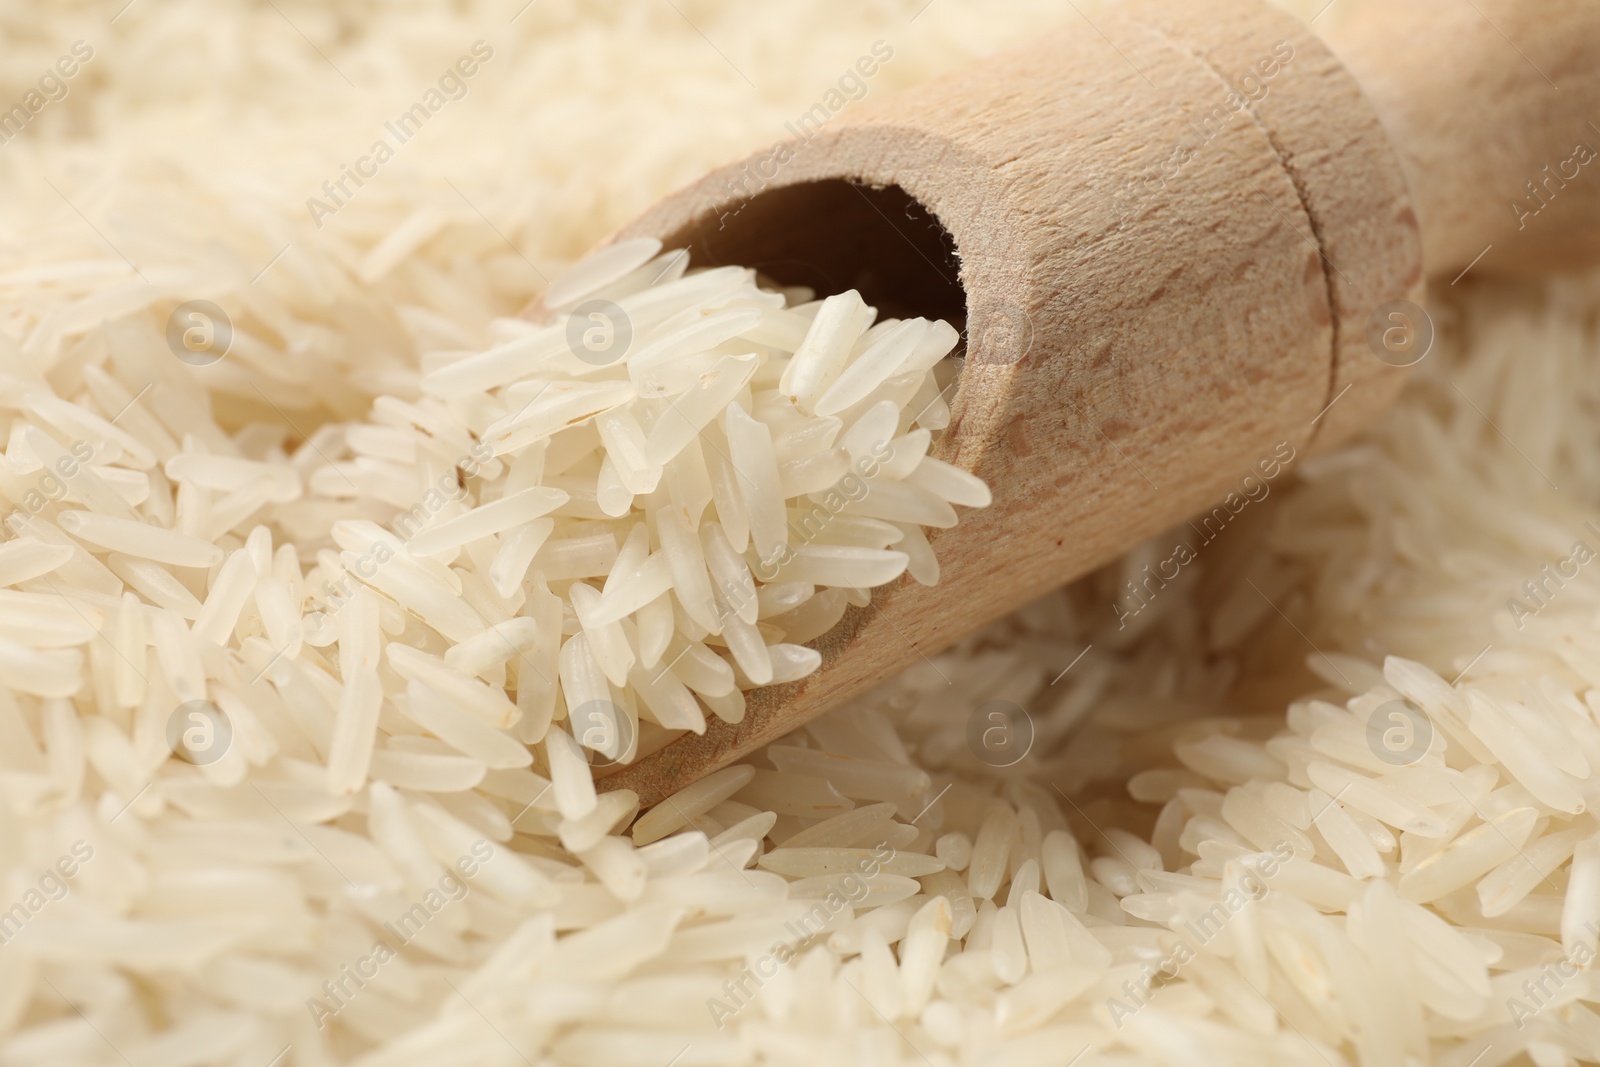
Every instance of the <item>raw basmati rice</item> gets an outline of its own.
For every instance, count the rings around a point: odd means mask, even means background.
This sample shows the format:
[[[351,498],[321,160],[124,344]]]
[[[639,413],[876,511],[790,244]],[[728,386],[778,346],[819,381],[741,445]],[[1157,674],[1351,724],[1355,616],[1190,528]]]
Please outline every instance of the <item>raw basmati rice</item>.
[[[636,796],[595,790],[596,767],[654,750],[712,715],[739,722],[746,688],[815,670],[814,640],[886,582],[939,579],[926,527],[990,502],[983,483],[937,459],[958,329],[943,322],[876,320],[865,298],[776,288],[740,266],[704,266],[651,240],[619,242],[563,273],[572,258],[676,181],[772,138],[874,37],[894,46],[870,92],[886,93],[1063,16],[1043,0],[867,6],[816,0],[798,33],[785,14],[717,5],[492,8],[241,7],[196,18],[181,6],[136,4],[116,17],[66,4],[8,15],[7,100],[17,100],[82,26],[101,26],[90,76],[0,152],[10,196],[1,201],[0,478],[9,541],[0,546],[0,1063],[281,1065],[890,1063],[979,1064],[1567,1062],[1600,1058],[1592,965],[1600,932],[1600,648],[1594,575],[1553,583],[1541,567],[1573,557],[1600,488],[1594,284],[1567,279],[1506,291],[1466,279],[1435,305],[1441,339],[1396,413],[1358,445],[1312,462],[1121,630],[1111,609],[1124,583],[1181,531],[1018,613],[638,817]],[[375,122],[372,100],[407,100],[485,26],[497,56],[451,109],[313,230],[302,201]],[[176,304],[201,297],[224,305],[233,347],[209,367],[174,358],[164,331]],[[1021,763],[993,768],[969,742],[972,716],[993,699],[1027,709],[1036,737]],[[608,364],[569,340],[566,318],[594,300],[628,316],[630,352]],[[880,487],[803,543],[793,525],[848,470],[870,460]],[[173,756],[170,729],[230,730],[220,758]],[[1403,764],[1378,736],[1403,721],[1420,736]],[[150,82],[150,54],[184,55]]]

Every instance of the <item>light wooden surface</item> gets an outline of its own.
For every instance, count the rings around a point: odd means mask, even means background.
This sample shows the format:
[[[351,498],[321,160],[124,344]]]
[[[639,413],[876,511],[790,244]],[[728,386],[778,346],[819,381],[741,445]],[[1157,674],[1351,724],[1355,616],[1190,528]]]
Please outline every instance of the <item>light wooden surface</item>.
[[[1450,281],[1475,260],[1473,274],[1576,267],[1595,263],[1600,249],[1600,155],[1583,165],[1573,159],[1580,144],[1600,154],[1600,0],[1407,0],[1332,7],[1317,24],[1326,41],[1355,77],[1387,128],[1410,180],[1422,225],[1429,274]],[[1523,216],[1512,206],[1520,201],[1531,213]]]
[[[1407,99],[1398,74],[1376,110],[1349,71],[1306,26],[1254,0],[1138,2],[1096,17],[1097,32],[1049,38],[871,108],[837,117],[753,188],[750,166],[770,149],[716,172],[657,205],[618,236],[648,234],[695,249],[699,262],[745,262],[785,281],[862,290],[894,312],[967,316],[969,351],[939,455],[981,475],[995,491],[991,509],[964,512],[958,528],[929,532],[944,577],[931,589],[902,578],[816,643],[824,665],[807,680],[752,692],[745,721],[682,737],[604,781],[636,789],[645,805],[772,740],[1015,607],[1118,556],[1132,545],[1209,506],[1286,446],[1299,457],[1348,437],[1392,400],[1404,374],[1374,357],[1366,342],[1366,321],[1385,300],[1420,300],[1424,227],[1452,227],[1485,176],[1452,193],[1423,192],[1421,222],[1380,114],[1394,127]],[[1409,179],[1426,190],[1442,147],[1414,152]],[[1463,241],[1427,230],[1444,248],[1435,264],[1456,264]],[[1228,95],[1253,71],[1255,99],[1232,111]],[[1501,83],[1527,87],[1508,63]],[[1533,109],[1536,93],[1504,107]],[[1427,108],[1408,130],[1427,132]]]

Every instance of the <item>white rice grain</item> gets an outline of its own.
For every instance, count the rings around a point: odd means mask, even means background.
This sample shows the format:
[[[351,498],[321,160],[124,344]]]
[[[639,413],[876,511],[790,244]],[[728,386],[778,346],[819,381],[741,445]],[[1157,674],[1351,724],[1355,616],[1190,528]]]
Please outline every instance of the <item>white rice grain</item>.
[[[74,537],[107,551],[174,566],[208,569],[222,560],[224,551],[215,545],[196,537],[108,514],[69,510],[61,512],[57,519],[61,529]]]
[[[653,259],[661,250],[661,242],[652,238],[634,238],[616,243],[585,258],[551,282],[542,297],[543,305],[552,310],[567,308],[592,293],[628,274]]]

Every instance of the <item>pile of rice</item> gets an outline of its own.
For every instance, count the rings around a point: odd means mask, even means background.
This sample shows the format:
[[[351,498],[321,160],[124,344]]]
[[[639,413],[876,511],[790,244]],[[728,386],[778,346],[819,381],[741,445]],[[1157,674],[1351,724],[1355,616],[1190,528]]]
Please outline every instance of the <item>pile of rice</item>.
[[[1130,616],[1127,592],[1186,535],[1173,531],[640,816],[629,792],[596,792],[591,775],[742,709],[742,691],[815,669],[808,642],[885,582],[937,578],[922,531],[988,499],[980,483],[932,459],[961,352],[948,325],[882,321],[854,295],[781,290],[739,267],[699,272],[672,250],[634,241],[562,276],[576,258],[653,198],[715,162],[776,139],[881,40],[893,54],[860,92],[886,95],[1063,17],[1044,2],[809,3],[760,11],[716,2],[212,6],[139,0],[128,8],[0,6],[0,105],[27,115],[0,147],[0,497],[0,1066],[671,1064],[1559,1064],[1600,1057],[1593,963],[1600,926],[1600,618],[1599,284],[1461,285],[1435,296],[1440,340],[1395,411],[1361,440],[1276,484]],[[797,537],[787,519],[865,471],[874,489],[844,495],[821,535]],[[990,723],[1031,727],[1021,758],[988,748]]]

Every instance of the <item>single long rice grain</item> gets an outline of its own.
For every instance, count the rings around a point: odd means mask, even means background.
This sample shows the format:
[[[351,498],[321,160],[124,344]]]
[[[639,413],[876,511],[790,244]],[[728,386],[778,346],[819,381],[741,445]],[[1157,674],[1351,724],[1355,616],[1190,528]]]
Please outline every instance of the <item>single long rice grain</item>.
[[[661,251],[661,242],[652,238],[635,238],[619,242],[589,257],[551,282],[542,297],[543,304],[552,310],[566,308],[599,289],[619,279],[647,263]]]
[[[60,513],[57,520],[62,529],[72,536],[104,550],[169,565],[193,568],[208,568],[223,560],[223,549],[199,538],[110,514],[68,510]]]

